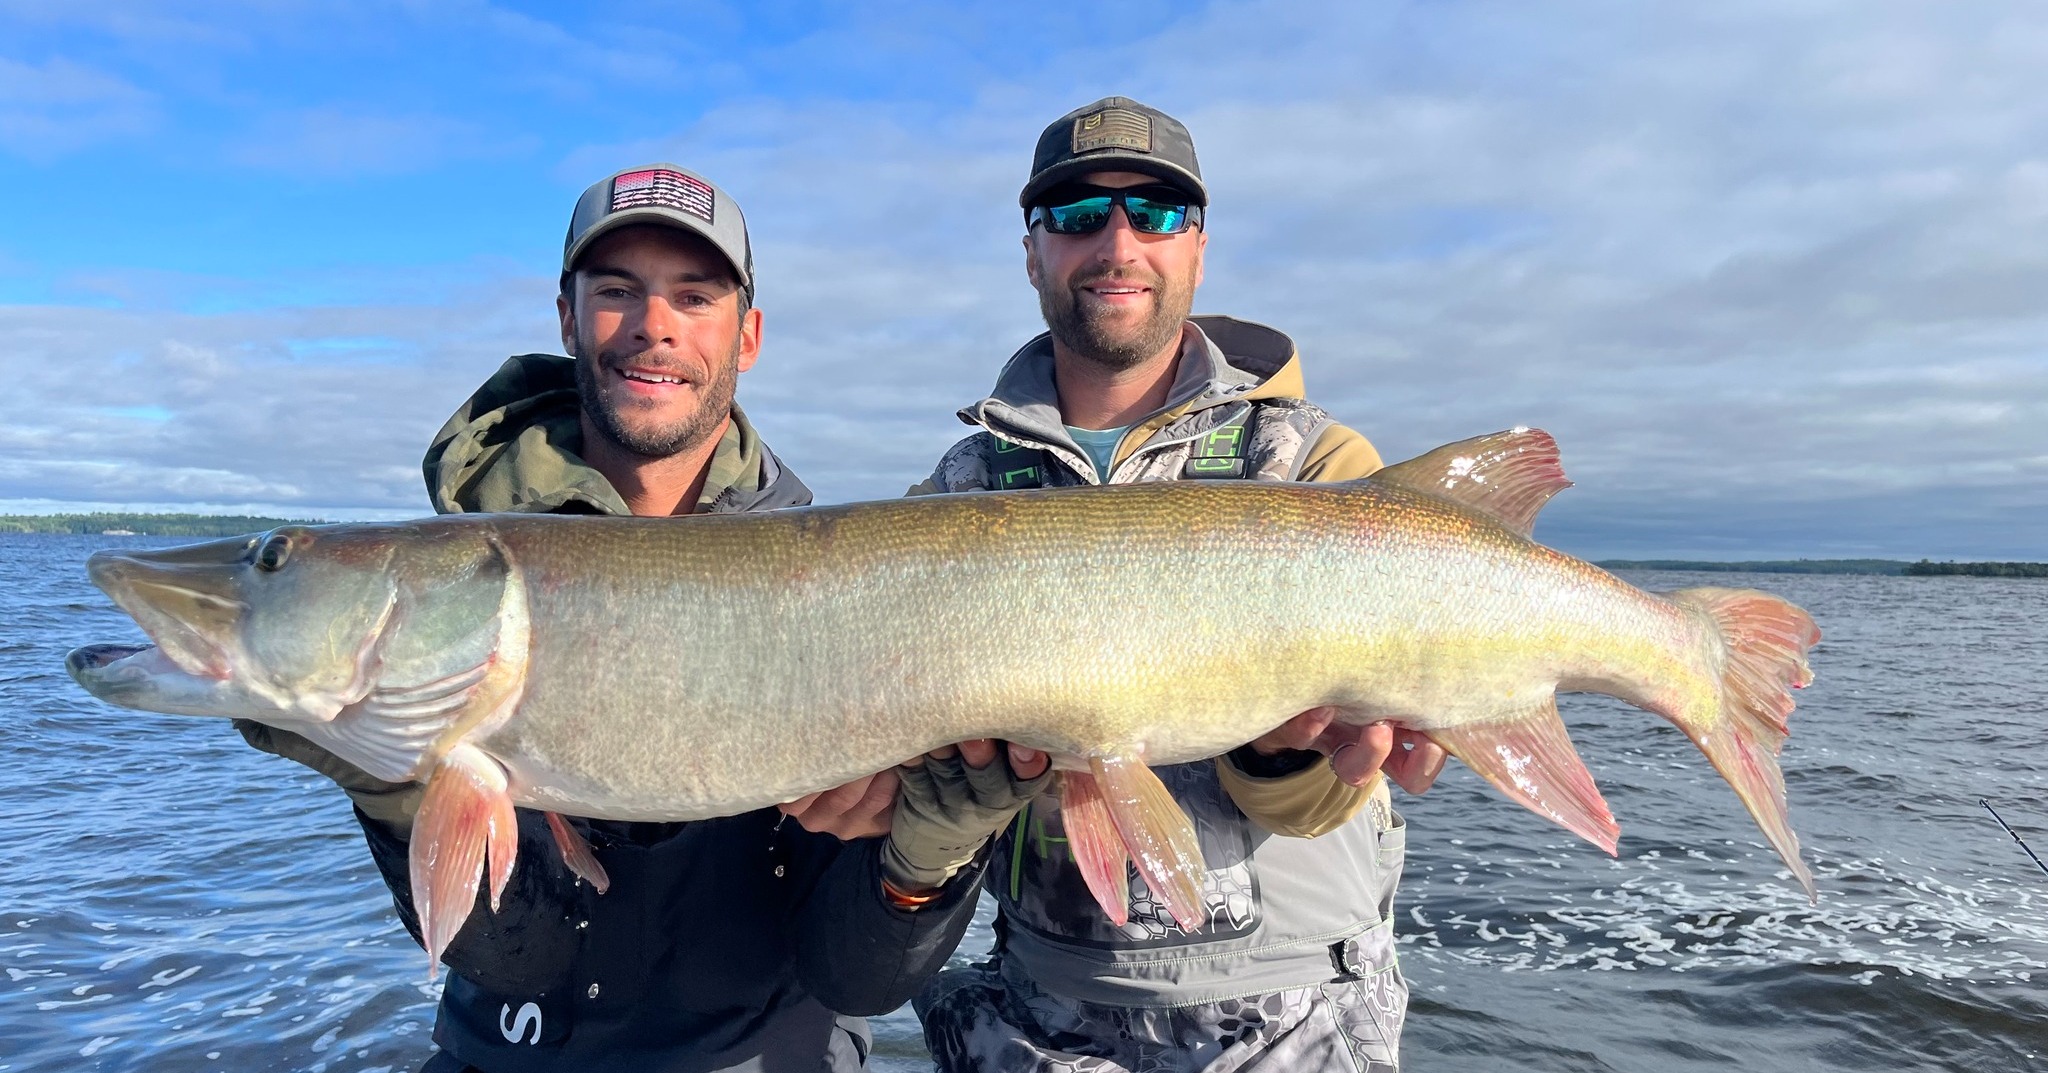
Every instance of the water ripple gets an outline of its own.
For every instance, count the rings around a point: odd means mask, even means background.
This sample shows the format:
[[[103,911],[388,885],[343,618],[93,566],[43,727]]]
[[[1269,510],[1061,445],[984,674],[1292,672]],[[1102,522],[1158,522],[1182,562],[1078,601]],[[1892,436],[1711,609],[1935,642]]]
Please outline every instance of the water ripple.
[[[1810,904],[1724,784],[1668,724],[1603,698],[1567,697],[1562,713],[1623,827],[1620,856],[1611,859],[1514,806],[1456,767],[1426,797],[1401,801],[1413,834],[1397,924],[1413,1000],[1404,1050],[1410,1069],[1475,1071],[2016,1070],[2048,1068],[2048,882],[1977,804],[1990,797],[2036,846],[2048,851],[2048,676],[2048,583],[2003,579],[1637,574],[1648,588],[1747,584],[1780,592],[1810,608],[1827,632],[1783,758],[1794,817],[1822,895]],[[420,952],[398,926],[342,796],[305,769],[248,750],[224,723],[115,711],[81,694],[60,670],[65,651],[84,642],[141,639],[134,626],[85,582],[81,564],[100,538],[0,537],[0,590],[8,593],[0,649],[0,717],[11,759],[0,771],[0,1040],[0,1071],[414,1070],[428,1053],[435,997]],[[917,1026],[906,1009],[877,1020],[877,1070],[925,1069]],[[956,961],[978,956],[990,943],[986,905]]]

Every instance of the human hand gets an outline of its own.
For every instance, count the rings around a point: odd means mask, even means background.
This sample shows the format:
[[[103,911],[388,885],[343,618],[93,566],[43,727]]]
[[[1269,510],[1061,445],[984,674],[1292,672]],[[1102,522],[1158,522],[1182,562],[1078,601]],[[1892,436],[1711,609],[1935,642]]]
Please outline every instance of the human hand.
[[[1349,785],[1362,787],[1380,770],[1410,794],[1425,793],[1440,773],[1447,757],[1443,749],[1423,733],[1381,721],[1359,727],[1336,722],[1337,708],[1321,707],[1304,712],[1250,743],[1253,750],[1268,756],[1284,750],[1313,750],[1325,754],[1338,778]]]
[[[325,776],[340,786],[366,815],[404,834],[409,832],[424,792],[423,784],[392,782],[377,778],[300,735],[251,720],[232,719],[234,727],[252,748],[297,762]]]
[[[1018,811],[1049,784],[1051,764],[1046,753],[1013,743],[1000,750],[994,740],[978,739],[936,750],[898,766],[901,791],[881,861],[887,878],[908,893],[934,890],[972,860],[983,844],[1005,827]]]
[[[889,834],[900,783],[897,771],[893,769],[860,778],[832,789],[805,795],[778,807],[808,831],[831,834],[846,841]]]

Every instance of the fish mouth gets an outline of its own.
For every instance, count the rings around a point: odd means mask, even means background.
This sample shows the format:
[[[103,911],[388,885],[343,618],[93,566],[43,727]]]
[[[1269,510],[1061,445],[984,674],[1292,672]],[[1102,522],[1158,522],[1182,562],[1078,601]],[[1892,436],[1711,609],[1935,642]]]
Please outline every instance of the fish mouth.
[[[191,549],[172,549],[166,552],[97,552],[88,558],[87,569],[92,582],[134,619],[170,663],[187,675],[223,681],[233,674],[228,645],[249,606],[234,595],[231,567],[235,560],[223,559],[221,543],[232,543],[237,560],[246,542],[216,542]],[[99,666],[118,661],[105,658],[123,646],[95,645],[78,650],[73,656],[100,661]],[[193,555],[202,548],[207,554]]]
[[[92,674],[110,670],[114,664],[144,652],[161,651],[154,645],[102,644],[86,645],[70,652],[66,658],[66,670],[75,678],[83,674]]]
[[[274,706],[262,698],[249,695],[236,680],[205,677],[185,672],[159,645],[95,644],[77,648],[66,656],[66,670],[77,683],[96,698],[113,705],[157,713],[198,716],[262,718],[275,715]]]
[[[160,647],[152,645],[112,644],[92,644],[75,649],[66,656],[66,669],[73,679],[95,696],[113,703],[132,707],[152,693],[167,679],[190,679],[194,678],[171,662]]]

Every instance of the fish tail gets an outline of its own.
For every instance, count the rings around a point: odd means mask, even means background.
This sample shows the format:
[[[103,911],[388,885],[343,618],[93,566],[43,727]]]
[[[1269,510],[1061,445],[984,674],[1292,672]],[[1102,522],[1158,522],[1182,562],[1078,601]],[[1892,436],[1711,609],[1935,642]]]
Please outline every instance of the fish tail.
[[[1809,614],[1779,597],[1758,591],[1704,587],[1677,591],[1667,595],[1674,602],[1703,611],[1716,627],[1726,651],[1718,685],[1719,717],[1677,721],[1729,782],[1811,899],[1817,897],[1813,876],[1800,858],[1798,840],[1790,825],[1783,776],[1776,758],[1788,733],[1788,719],[1795,706],[1790,690],[1807,686],[1813,678],[1806,654],[1821,636]]]

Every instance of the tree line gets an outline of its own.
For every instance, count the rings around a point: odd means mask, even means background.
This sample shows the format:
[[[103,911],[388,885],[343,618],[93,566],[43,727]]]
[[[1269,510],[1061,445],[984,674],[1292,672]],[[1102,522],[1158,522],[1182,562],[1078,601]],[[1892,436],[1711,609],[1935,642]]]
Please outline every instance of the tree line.
[[[1897,575],[1905,572],[1910,564],[1897,560],[1865,559],[1801,559],[1796,560],[1750,561],[1633,560],[1604,560],[1595,564],[1607,570],[1620,569],[1676,571],[1814,574],[1872,574]]]
[[[2020,562],[1980,562],[1964,563],[1948,562],[1936,563],[1923,559],[1916,563],[1908,564],[1903,572],[1912,576],[1971,576],[1994,577],[2048,577],[2048,563]]]
[[[29,515],[0,516],[0,533],[78,534],[83,535],[140,535],[190,537],[221,537],[266,531],[287,524],[324,524],[318,520],[277,518],[257,516],[225,516],[186,514],[157,514],[122,512],[97,512],[81,514]]]

